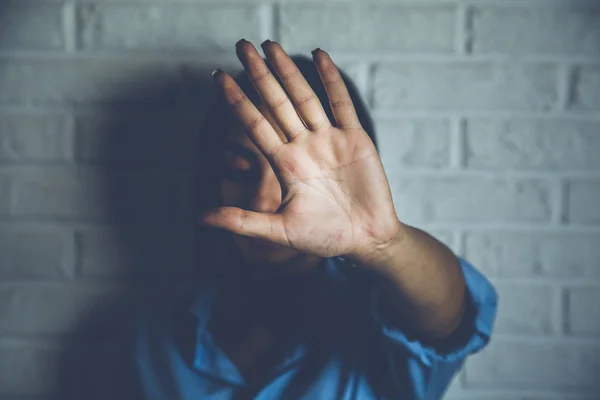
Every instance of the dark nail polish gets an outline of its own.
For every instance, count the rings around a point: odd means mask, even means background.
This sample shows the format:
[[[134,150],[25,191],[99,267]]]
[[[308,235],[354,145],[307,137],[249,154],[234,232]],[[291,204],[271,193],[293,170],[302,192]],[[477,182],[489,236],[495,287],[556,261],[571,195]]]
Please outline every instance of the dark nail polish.
[[[271,43],[273,43],[268,39],[267,39],[261,43],[261,47],[263,47],[263,48],[267,45]]]
[[[241,39],[240,40],[236,42],[235,46],[237,47],[241,44],[247,41],[243,38]]]
[[[218,68],[217,68],[213,70],[211,75],[212,75],[213,78],[218,74],[221,72],[222,72],[222,70]]]
[[[316,48],[311,51],[311,53],[313,56],[314,57],[317,52],[322,50],[318,47]]]

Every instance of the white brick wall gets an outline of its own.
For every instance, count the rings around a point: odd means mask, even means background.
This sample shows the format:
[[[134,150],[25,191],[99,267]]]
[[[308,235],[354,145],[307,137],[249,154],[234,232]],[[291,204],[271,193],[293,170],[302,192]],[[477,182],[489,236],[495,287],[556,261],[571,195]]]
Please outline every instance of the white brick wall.
[[[31,0],[0,3],[0,366],[0,400],[51,393],[64,360],[62,340],[77,336],[77,357],[85,357],[94,337],[107,341],[99,364],[114,362],[113,330],[145,293],[184,283],[192,268],[190,183],[191,138],[202,121],[202,100],[211,94],[209,71],[217,65],[232,73],[240,68],[232,48],[241,36],[258,44],[266,38],[279,40],[287,51],[308,54],[313,47],[323,47],[354,78],[374,115],[382,156],[400,218],[436,235],[484,272],[497,286],[501,300],[494,339],[487,349],[469,360],[446,396],[452,400],[587,400],[600,398],[600,48],[600,3],[595,0],[347,0],[315,1],[293,0]],[[95,315],[97,306],[111,317],[102,324]]]

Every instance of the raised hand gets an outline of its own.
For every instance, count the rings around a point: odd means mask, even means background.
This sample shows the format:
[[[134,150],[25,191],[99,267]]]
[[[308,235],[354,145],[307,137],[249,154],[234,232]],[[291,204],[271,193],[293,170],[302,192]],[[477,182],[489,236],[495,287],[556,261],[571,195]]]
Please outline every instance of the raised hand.
[[[342,256],[357,257],[371,252],[378,246],[384,246],[395,238],[401,226],[395,211],[387,178],[374,144],[361,126],[347,89],[337,68],[327,53],[319,49],[313,51],[313,59],[326,90],[337,126],[331,124],[319,100],[294,63],[278,43],[266,41],[261,45],[267,58],[283,83],[290,97],[279,84],[251,42],[242,39],[236,45],[237,54],[262,100],[288,140],[283,141],[271,125],[228,74],[219,70],[214,75],[214,80],[220,87],[226,100],[245,127],[248,136],[269,162],[281,185],[282,193],[281,207],[274,213],[259,213],[234,207],[221,207],[209,210],[200,217],[201,222],[245,236],[261,238],[311,254],[324,257]]]

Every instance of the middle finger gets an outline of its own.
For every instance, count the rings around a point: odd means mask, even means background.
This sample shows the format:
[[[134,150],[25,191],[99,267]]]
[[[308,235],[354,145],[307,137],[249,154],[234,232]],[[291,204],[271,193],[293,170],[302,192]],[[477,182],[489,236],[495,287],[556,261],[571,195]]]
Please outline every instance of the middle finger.
[[[288,56],[279,43],[267,40],[260,45],[267,56],[272,63],[276,72],[286,89],[299,114],[312,132],[317,131],[321,129],[329,127],[331,124],[327,115],[324,110],[320,100],[292,59]]]

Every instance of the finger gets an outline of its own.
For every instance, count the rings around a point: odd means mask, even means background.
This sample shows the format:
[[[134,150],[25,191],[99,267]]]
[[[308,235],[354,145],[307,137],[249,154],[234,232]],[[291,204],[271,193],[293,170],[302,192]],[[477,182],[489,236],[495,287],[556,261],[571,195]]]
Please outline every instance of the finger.
[[[283,217],[279,214],[262,213],[244,210],[236,207],[221,207],[204,212],[200,217],[200,223],[205,224],[224,229],[237,234],[245,236],[263,239],[286,246],[289,246],[283,223]]]
[[[340,73],[328,54],[324,51],[316,48],[312,53],[314,61],[328,96],[333,114],[339,128],[343,129],[360,128],[361,126],[352,101],[348,91]]]
[[[263,59],[251,43],[242,39],[236,45],[236,52],[239,58],[247,72],[253,85],[256,89],[263,102],[267,107],[278,125],[290,142],[296,137],[307,130],[287,95],[276,79],[270,71]]]
[[[319,99],[305,78],[292,60],[277,42],[272,42],[267,40],[261,44],[265,54],[273,66],[278,76],[284,85],[297,111],[310,130],[315,131],[330,126],[331,124],[327,116]]]
[[[226,102],[233,108],[235,113],[243,124],[250,139],[267,159],[272,159],[277,150],[284,144],[281,137],[277,133],[269,122],[248,98],[237,84],[233,78],[223,71],[219,70],[214,75],[214,80],[221,86]]]

